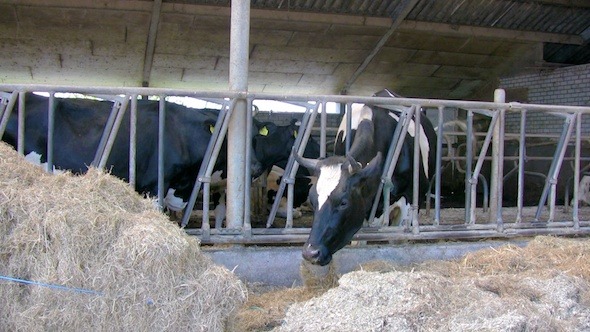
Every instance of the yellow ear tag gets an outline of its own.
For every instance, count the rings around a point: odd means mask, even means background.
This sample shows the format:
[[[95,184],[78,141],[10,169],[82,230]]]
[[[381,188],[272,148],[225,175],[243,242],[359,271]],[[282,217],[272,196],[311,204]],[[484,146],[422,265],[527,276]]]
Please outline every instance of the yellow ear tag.
[[[268,128],[266,126],[262,127],[259,131],[259,134],[265,136],[267,136],[269,131],[268,132]]]
[[[293,136],[296,137],[297,137],[297,130],[293,131]]]
[[[209,128],[211,133],[213,133],[215,128],[213,125],[210,125]]]

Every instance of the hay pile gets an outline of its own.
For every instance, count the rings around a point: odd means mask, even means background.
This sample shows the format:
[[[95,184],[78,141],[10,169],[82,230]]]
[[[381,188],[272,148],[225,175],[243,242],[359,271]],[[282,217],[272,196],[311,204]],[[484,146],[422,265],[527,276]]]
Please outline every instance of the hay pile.
[[[96,170],[90,170],[86,176],[47,175],[38,167],[26,162],[4,143],[0,143],[0,275],[67,287],[63,289],[0,280],[0,297],[3,301],[0,311],[0,325],[4,331],[73,331],[89,330],[114,331],[178,331],[182,330],[205,331],[222,331],[246,298],[245,287],[230,271],[214,264],[201,253],[197,239],[188,236],[154,208],[153,202],[138,195],[125,183]]]
[[[288,310],[283,324],[274,331],[430,331],[590,331],[590,241],[549,237],[537,237],[524,248],[509,245],[498,249],[489,249],[466,255],[463,259],[449,262],[440,261],[425,263],[409,267],[401,267],[381,262],[372,265],[377,271],[362,270],[349,273],[341,277],[338,287],[308,301],[293,304]]]

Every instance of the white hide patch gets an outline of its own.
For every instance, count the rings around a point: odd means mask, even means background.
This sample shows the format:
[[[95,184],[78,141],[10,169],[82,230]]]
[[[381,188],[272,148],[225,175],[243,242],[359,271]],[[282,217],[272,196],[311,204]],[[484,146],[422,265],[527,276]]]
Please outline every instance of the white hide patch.
[[[320,168],[320,173],[317,182],[316,187],[318,195],[318,210],[322,208],[323,205],[327,200],[329,196],[339,183],[341,176],[341,163],[335,164],[337,165],[324,166]]]
[[[410,219],[410,215],[411,205],[407,202],[406,198],[402,196],[398,201],[389,206],[389,220],[384,220],[385,215],[375,218],[371,225],[371,226],[375,227],[396,226],[401,226],[405,225],[405,222]]]
[[[278,193],[279,186],[278,182],[284,174],[284,170],[274,164],[267,178],[267,190],[273,190]],[[282,197],[279,204],[278,210],[276,211],[276,215],[282,218],[287,218],[288,210],[288,203],[286,197]],[[297,219],[302,217],[302,212],[297,208],[292,208],[292,215],[293,219]],[[271,205],[267,206],[268,212],[272,209]],[[276,196],[272,199],[276,199]]]
[[[41,163],[41,154],[38,153],[34,151],[27,154],[24,158],[25,160],[35,165],[40,166],[43,170],[47,171],[47,163]],[[53,174],[62,174],[66,172],[66,171],[58,169],[56,169],[54,165],[53,168]]]
[[[371,108],[365,105],[361,104],[353,104],[351,108],[351,130],[356,130],[359,124],[364,120],[372,120],[373,116],[373,113]],[[347,134],[347,117],[345,116],[341,122],[338,129],[338,133],[343,132],[342,138],[344,142]]]
[[[169,188],[167,193],[164,199],[164,203],[166,207],[170,210],[174,212],[178,212],[183,210],[186,206],[188,204],[181,199],[182,198],[177,197],[174,195],[175,191],[175,189]]]
[[[420,150],[422,157],[422,163],[425,173],[428,179],[428,171],[429,167],[428,158],[430,149],[428,140],[426,136],[422,125],[421,124],[419,142],[420,146]],[[416,126],[414,120],[410,120],[410,123],[408,127],[408,132],[413,139],[415,136],[416,130]],[[399,116],[389,111],[389,115],[393,118],[399,123]]]
[[[590,205],[590,176],[583,176],[579,183],[578,196],[578,200],[588,205]],[[571,205],[573,205],[573,200],[572,198]]]

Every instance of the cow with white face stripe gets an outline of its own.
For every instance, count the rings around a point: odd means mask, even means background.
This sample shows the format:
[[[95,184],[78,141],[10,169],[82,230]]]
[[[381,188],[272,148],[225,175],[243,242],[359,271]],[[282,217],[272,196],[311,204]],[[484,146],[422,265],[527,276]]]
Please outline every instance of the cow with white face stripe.
[[[362,105],[352,108],[351,137],[352,141],[348,155],[343,156],[346,132],[346,116],[336,137],[335,156],[320,160],[310,159],[296,156],[296,160],[318,176],[317,183],[310,189],[310,200],[314,210],[314,219],[310,235],[303,249],[303,258],[314,264],[327,265],[332,259],[332,255],[348,244],[370,214],[373,201],[377,192],[384,167],[383,163],[391,144],[392,135],[398,123],[399,112],[372,105]],[[400,155],[392,176],[391,201],[398,205],[404,205],[412,201],[413,193],[412,182],[415,127],[412,119],[402,146]],[[421,128],[418,132],[420,145],[419,189],[420,204],[424,201],[430,179],[435,173],[435,149],[436,135],[432,125],[425,116],[421,116]],[[392,92],[384,90],[374,95],[379,96],[396,97]]]

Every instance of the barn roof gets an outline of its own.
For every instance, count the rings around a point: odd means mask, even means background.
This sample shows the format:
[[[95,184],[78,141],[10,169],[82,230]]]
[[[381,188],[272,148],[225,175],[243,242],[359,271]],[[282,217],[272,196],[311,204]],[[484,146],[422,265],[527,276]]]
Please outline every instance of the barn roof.
[[[421,0],[251,0],[249,90],[257,92],[333,94],[344,93],[366,95],[387,86],[403,96],[456,99],[489,99],[500,77],[590,63],[590,2],[583,0],[456,0],[441,1]],[[228,89],[230,1],[214,0],[5,0],[0,2],[0,83],[41,83],[87,85],[175,87],[201,90],[224,90]]]

